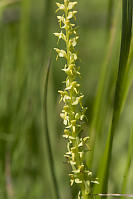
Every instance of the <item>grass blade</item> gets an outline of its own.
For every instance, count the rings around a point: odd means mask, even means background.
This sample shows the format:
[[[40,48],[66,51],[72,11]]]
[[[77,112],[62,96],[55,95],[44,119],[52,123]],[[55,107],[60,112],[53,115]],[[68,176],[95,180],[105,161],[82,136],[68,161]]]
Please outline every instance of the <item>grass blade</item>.
[[[115,132],[120,116],[122,108],[122,98],[121,100],[122,94],[122,84],[124,77],[126,69],[126,67],[128,59],[129,52],[131,40],[132,19],[132,4],[133,4],[132,0],[123,0],[122,3],[122,30],[121,47],[120,58],[119,62],[119,66],[116,83],[115,90],[112,119],[111,125],[109,131],[108,139],[106,145],[101,167],[100,168],[99,176],[101,180],[100,186],[99,187],[99,191],[103,193],[107,193],[108,186],[109,174],[111,160],[113,141]]]
[[[125,170],[124,175],[122,186],[122,193],[126,193],[127,184],[128,180],[129,170],[130,172],[130,167],[132,159],[133,149],[133,143],[132,145],[133,141],[133,130],[132,128],[131,134],[129,140],[129,145],[127,159],[126,166]]]
[[[122,84],[122,88],[123,90],[121,100],[122,98],[122,107],[121,109],[122,111],[125,104],[129,90],[131,86],[133,79],[132,80],[133,70],[131,66],[133,59],[133,37],[131,43],[131,48],[128,61],[125,72],[124,78]]]
[[[113,49],[116,35],[116,27],[118,22],[120,6],[120,2],[118,5],[117,13],[116,11],[116,16],[114,16],[112,27],[110,31],[110,36],[107,47],[107,51],[103,64],[101,68],[101,72],[97,87],[96,96],[93,107],[92,120],[91,122],[89,132],[90,130],[90,142],[92,151],[91,151],[89,159],[89,164],[90,168],[92,166],[94,153],[95,147],[94,147],[95,145],[97,134],[100,130],[101,120],[103,114],[103,110],[105,106],[105,103],[108,86],[109,76],[109,71],[110,69],[108,68],[110,60],[111,60],[112,54]],[[106,86],[105,84],[106,81]]]
[[[44,101],[43,99],[44,103],[43,106],[44,122],[45,131],[46,141],[47,148],[49,160],[50,170],[51,168],[51,173],[53,181],[56,197],[58,199],[60,199],[59,192],[59,190],[56,177],[55,170],[54,161],[53,157],[51,144],[49,134],[48,124],[47,105],[48,88],[49,75],[51,62],[51,58],[50,57],[49,61],[46,74],[46,77],[44,89]]]

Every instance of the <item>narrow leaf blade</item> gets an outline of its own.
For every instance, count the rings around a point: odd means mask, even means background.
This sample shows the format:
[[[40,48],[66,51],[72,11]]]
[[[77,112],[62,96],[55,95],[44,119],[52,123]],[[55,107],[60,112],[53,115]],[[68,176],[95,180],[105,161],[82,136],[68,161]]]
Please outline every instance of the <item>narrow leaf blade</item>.
[[[56,198],[59,199],[60,199],[59,190],[57,182],[56,174],[55,169],[54,160],[52,152],[52,148],[49,135],[48,120],[48,114],[47,105],[48,89],[49,75],[50,71],[51,61],[51,56],[49,59],[48,67],[47,65],[46,78],[44,88],[44,92],[43,99],[44,97],[43,103],[44,101],[43,107],[44,123],[44,127],[46,139],[46,143],[49,160],[49,163],[51,171],[52,179],[53,179],[53,183],[55,191]]]
[[[124,77],[126,69],[130,47],[131,39],[132,19],[132,4],[133,4],[132,0],[123,0],[122,3],[122,30],[121,47],[119,63],[119,67],[118,72],[115,89],[114,99],[113,110],[112,120],[107,141],[106,146],[102,160],[102,162],[104,162],[100,168],[100,172],[99,172],[101,180],[101,185],[100,183],[99,191],[103,193],[107,193],[108,185],[109,175],[111,160],[112,153],[113,141],[115,133],[116,128],[119,120],[122,108],[122,93],[123,89],[122,88],[122,84]]]

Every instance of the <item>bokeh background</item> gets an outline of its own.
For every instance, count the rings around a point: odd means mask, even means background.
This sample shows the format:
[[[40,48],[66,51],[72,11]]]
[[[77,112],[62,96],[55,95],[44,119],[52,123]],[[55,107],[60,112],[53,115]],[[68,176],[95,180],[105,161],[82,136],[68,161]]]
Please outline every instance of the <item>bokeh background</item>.
[[[51,49],[52,50],[51,57],[52,62],[51,65],[48,90],[48,115],[49,133],[55,165],[55,169],[61,198],[66,199],[76,198],[77,189],[75,186],[70,190],[68,173],[69,169],[63,156],[66,150],[66,143],[62,137],[63,126],[59,116],[62,106],[58,104],[59,100],[58,90],[63,88],[62,81],[66,78],[62,70],[64,62],[60,60],[56,61],[56,54],[52,49],[57,46],[57,40],[52,33],[59,31],[55,10],[56,10],[56,0],[23,0],[19,1],[7,0],[0,0],[0,199],[55,199],[55,196],[49,163],[48,153],[45,134],[42,121],[46,119],[43,114],[43,97],[44,81],[46,77],[46,71]],[[111,115],[114,85],[119,58],[121,33],[121,1],[115,1],[111,18],[109,18],[109,0],[94,0],[90,1],[86,0],[78,1],[78,14],[77,18],[78,32],[80,37],[78,46],[79,62],[81,69],[82,78],[80,79],[81,89],[85,96],[84,101],[84,105],[88,107],[87,113],[86,132],[89,135],[89,127],[92,120],[92,112],[96,94],[97,87],[99,83],[102,71],[106,64],[107,67],[104,84],[103,97],[98,123],[99,137],[95,147],[95,152],[93,168],[95,176],[103,153],[111,119]],[[131,88],[123,112],[120,119],[114,141],[112,162],[110,174],[109,189],[110,193],[120,193],[125,170],[130,134],[133,127],[133,93]],[[133,193],[133,165],[131,165],[128,183],[127,193]]]

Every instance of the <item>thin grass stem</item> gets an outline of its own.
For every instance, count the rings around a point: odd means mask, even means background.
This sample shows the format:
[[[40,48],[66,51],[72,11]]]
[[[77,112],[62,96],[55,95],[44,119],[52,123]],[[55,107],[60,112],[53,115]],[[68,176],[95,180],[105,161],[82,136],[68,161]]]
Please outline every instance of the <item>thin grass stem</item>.
[[[46,74],[46,79],[44,88],[44,92],[43,99],[44,97],[43,103],[44,101],[43,108],[44,124],[43,122],[44,126],[46,139],[47,152],[48,151],[49,162],[51,173],[51,177],[52,175],[53,182],[55,193],[57,199],[60,199],[59,190],[58,186],[57,181],[56,175],[55,168],[54,160],[52,152],[52,148],[49,135],[48,120],[48,116],[47,101],[48,91],[48,87],[49,75],[51,62],[51,58],[50,57],[49,61]]]

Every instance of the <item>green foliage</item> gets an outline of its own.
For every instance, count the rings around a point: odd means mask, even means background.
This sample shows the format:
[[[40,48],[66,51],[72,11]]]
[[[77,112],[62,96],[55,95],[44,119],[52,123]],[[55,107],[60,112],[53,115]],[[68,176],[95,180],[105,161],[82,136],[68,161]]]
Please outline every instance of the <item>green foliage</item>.
[[[101,193],[107,193],[108,184],[110,167],[112,151],[113,141],[115,132],[117,127],[121,112],[122,108],[122,103],[123,97],[122,99],[123,91],[123,86],[124,78],[126,74],[126,71],[130,46],[131,39],[132,21],[132,1],[128,1],[123,0],[122,8],[122,30],[121,49],[120,56],[118,73],[116,81],[115,91],[113,109],[113,113],[112,117],[111,126],[109,130],[108,140],[107,141],[103,159],[104,165],[102,165],[102,169],[100,166],[100,171],[101,185],[99,189]]]
[[[25,198],[30,199],[52,199],[59,198],[57,191],[62,199],[75,199],[81,187],[74,184],[70,189],[68,173],[71,173],[71,167],[67,164],[66,160],[63,156],[66,150],[66,142],[62,138],[63,126],[59,116],[62,109],[59,101],[58,90],[64,91],[64,85],[60,82],[64,81],[64,71],[66,76],[70,76],[71,70],[61,70],[65,64],[65,59],[55,60],[56,53],[51,55],[52,63],[51,71],[49,77],[47,75],[47,64],[50,50],[56,45],[56,39],[53,34],[57,28],[57,38],[60,37],[60,49],[65,49],[63,39],[63,35],[57,27],[56,14],[54,11],[56,7],[55,1],[49,0],[0,0],[0,199],[21,199]],[[87,171],[92,171],[94,177],[99,176],[100,185],[92,185],[92,189],[94,188],[95,193],[101,193],[105,187],[102,182],[108,181],[108,193],[132,193],[132,186],[133,182],[132,173],[132,138],[133,104],[132,100],[133,96],[132,88],[133,66],[133,42],[131,42],[131,48],[128,56],[130,37],[131,18],[127,15],[131,14],[126,7],[131,11],[132,6],[126,4],[127,2],[132,3],[132,1],[123,0],[123,10],[125,8],[124,17],[122,44],[119,73],[118,70],[118,63],[120,47],[121,23],[121,7],[122,1],[107,0],[77,1],[78,16],[70,12],[70,16],[75,15],[76,19],[71,19],[71,23],[79,26],[76,30],[80,36],[79,38],[75,35],[72,44],[77,43],[77,47],[71,48],[72,53],[75,53],[80,59],[75,60],[76,72],[81,65],[80,71],[82,77],[72,81],[76,81],[76,85],[80,83],[84,96],[81,101],[83,107],[87,107],[84,120],[77,119],[84,130],[79,134],[79,138],[90,137],[87,143],[89,150],[85,153],[84,158]],[[113,139],[113,146],[109,145],[109,136],[113,134],[108,132],[112,119],[112,112],[118,110],[115,106],[119,106],[119,113],[117,116]],[[81,113],[78,97],[83,96],[80,93],[75,96],[75,103],[74,107]],[[47,118],[48,133],[50,144],[46,140],[46,130],[44,131],[45,118]],[[106,159],[102,158],[106,148],[110,149],[112,155]],[[104,173],[99,174],[106,166],[106,171],[110,170],[110,175],[104,175]],[[52,151],[52,162],[50,163],[50,156],[48,150],[51,144]],[[62,57],[66,52],[57,50]],[[116,80],[120,82],[116,93]],[[43,85],[47,76],[48,84]],[[56,170],[56,181],[53,177]],[[96,195],[97,199],[104,195]],[[80,174],[78,169],[75,175]],[[84,146],[79,149],[84,151]],[[79,92],[80,87],[76,87]],[[110,163],[105,162],[109,159]],[[80,75],[76,74],[75,78]],[[71,84],[75,89],[75,85]],[[47,110],[47,117],[45,115]],[[47,97],[47,108],[46,102]]]
[[[109,66],[110,60],[111,62],[113,48],[116,38],[116,27],[118,23],[119,12],[120,8],[120,4],[118,4],[118,6],[116,14],[114,17],[112,26],[109,33],[109,38],[108,43],[105,54],[105,58],[101,67],[101,72],[99,76],[99,79],[97,87],[96,94],[94,101],[92,113],[92,119],[90,125],[89,133],[90,135],[90,139],[91,151],[89,159],[89,166],[92,167],[94,154],[95,146],[95,144],[97,136],[101,134],[102,119],[104,112],[103,112],[106,105],[107,91],[109,87],[110,71],[108,73],[108,70],[112,70],[108,68]],[[105,84],[106,81],[106,86]]]
[[[109,30],[111,28],[112,24],[113,15],[114,7],[114,0],[109,0],[108,9],[107,22],[107,30]]]
[[[127,159],[126,166],[124,174],[124,176],[122,184],[122,193],[124,194],[126,192],[127,188],[128,178],[131,165],[132,160],[133,148],[133,143],[132,145],[133,139],[133,131],[132,129],[131,134],[129,138],[129,145]]]
[[[49,164],[51,169],[51,173],[54,185],[56,198],[59,199],[60,197],[59,195],[59,191],[56,177],[55,170],[54,162],[53,158],[52,149],[51,143],[49,135],[48,123],[47,104],[48,88],[49,73],[50,71],[51,59],[50,57],[49,61],[46,74],[46,78],[44,90],[44,117],[41,119],[45,120],[43,121],[44,125],[44,129],[46,142],[48,153],[49,160]]]

